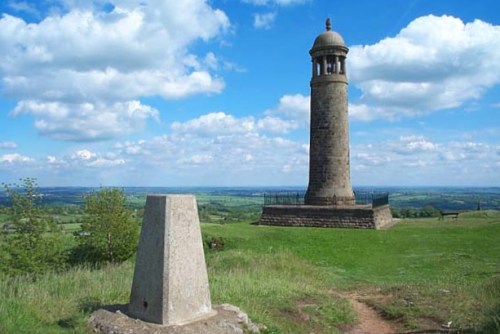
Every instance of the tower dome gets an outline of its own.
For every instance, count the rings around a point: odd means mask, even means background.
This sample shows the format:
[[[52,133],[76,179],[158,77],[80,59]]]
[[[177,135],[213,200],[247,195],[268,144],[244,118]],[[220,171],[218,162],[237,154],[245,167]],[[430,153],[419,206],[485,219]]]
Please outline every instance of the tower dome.
[[[320,34],[315,40],[311,51],[327,47],[338,46],[345,47],[345,43],[341,35],[336,32],[331,30],[331,22],[330,18],[327,18],[326,23],[326,31]]]

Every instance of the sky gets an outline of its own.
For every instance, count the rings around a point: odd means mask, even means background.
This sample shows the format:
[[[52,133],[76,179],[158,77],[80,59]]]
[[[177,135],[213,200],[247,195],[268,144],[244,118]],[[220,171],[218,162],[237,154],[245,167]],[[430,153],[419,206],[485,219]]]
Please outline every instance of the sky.
[[[500,2],[496,0],[355,0],[349,1],[305,0],[0,0],[0,182],[11,183],[25,177],[35,177],[41,186],[308,186],[309,110],[311,63],[309,52],[317,35],[325,31],[325,19],[330,16],[333,30],[341,34],[349,50],[347,57],[351,171],[353,186],[500,186]]]

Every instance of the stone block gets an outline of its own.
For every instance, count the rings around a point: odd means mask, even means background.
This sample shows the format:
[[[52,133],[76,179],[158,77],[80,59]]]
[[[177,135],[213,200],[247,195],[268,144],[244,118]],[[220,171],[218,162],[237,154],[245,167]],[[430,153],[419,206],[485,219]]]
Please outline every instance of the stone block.
[[[148,195],[146,203],[134,274],[129,306],[128,310],[131,315],[145,321],[165,325],[181,325],[212,316],[216,312],[212,311],[207,274],[196,201],[195,197],[191,195]]]
[[[259,224],[264,225],[306,227],[347,228],[380,229],[391,227],[396,222],[393,221],[389,206],[387,205],[381,207],[373,208],[368,205],[354,205],[342,207],[336,206],[300,205],[270,205],[262,207],[263,209]]]

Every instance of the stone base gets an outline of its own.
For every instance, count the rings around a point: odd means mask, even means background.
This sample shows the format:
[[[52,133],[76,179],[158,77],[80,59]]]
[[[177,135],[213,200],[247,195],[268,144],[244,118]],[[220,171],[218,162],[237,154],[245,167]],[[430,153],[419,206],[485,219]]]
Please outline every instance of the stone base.
[[[194,322],[184,325],[170,325],[168,326],[145,322],[141,320],[133,318],[127,315],[127,305],[118,306],[113,308],[101,309],[93,313],[89,319],[87,325],[89,330],[94,333],[113,334],[128,334],[132,333],[137,334],[198,334],[202,333],[211,334],[234,334],[259,333],[266,328],[262,325],[257,325],[251,322],[246,314],[241,311],[238,307],[226,304],[213,307],[217,314],[212,317]]]
[[[374,208],[370,205],[334,206],[291,205],[271,205],[264,206],[261,218],[259,223],[261,225],[308,227],[343,228],[352,228],[375,229],[389,228],[394,224],[389,205],[386,205]]]

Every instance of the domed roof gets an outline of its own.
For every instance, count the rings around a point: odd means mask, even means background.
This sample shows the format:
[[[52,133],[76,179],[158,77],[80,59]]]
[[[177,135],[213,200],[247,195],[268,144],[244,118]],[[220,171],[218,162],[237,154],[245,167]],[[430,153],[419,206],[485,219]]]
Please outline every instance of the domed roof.
[[[314,49],[331,46],[340,46],[345,47],[345,44],[343,39],[341,35],[336,32],[331,30],[331,22],[329,18],[326,21],[326,31],[319,35],[315,40],[312,49]]]

